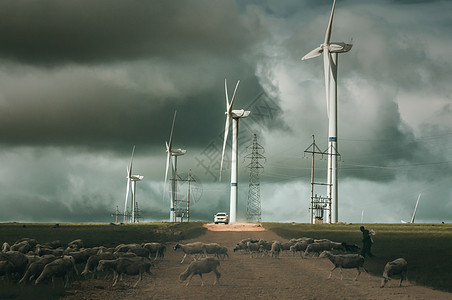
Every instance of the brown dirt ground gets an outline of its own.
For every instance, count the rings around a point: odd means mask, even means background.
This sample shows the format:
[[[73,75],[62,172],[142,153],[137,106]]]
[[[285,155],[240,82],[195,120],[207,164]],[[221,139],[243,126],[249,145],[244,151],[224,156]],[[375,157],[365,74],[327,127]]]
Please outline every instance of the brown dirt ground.
[[[344,279],[340,280],[339,270],[335,270],[331,279],[327,278],[332,265],[328,259],[311,258],[303,259],[284,253],[278,258],[268,256],[252,258],[247,254],[232,252],[235,244],[245,238],[285,241],[272,232],[266,230],[257,224],[206,224],[208,230],[206,234],[196,239],[183,241],[187,243],[195,241],[210,242],[216,242],[229,248],[230,259],[222,260],[219,270],[222,274],[219,285],[213,285],[215,277],[213,273],[204,275],[205,286],[201,286],[201,282],[199,276],[194,277],[187,288],[184,283],[179,282],[179,274],[186,269],[190,261],[179,263],[183,256],[182,252],[172,250],[173,244],[168,245],[164,260],[156,263],[152,276],[146,275],[136,289],[131,287],[137,278],[133,276],[120,282],[113,288],[111,280],[99,279],[92,279],[74,283],[65,300],[80,299],[452,299],[452,293],[446,293],[415,285],[411,282],[398,288],[398,280],[393,280],[391,287],[379,288],[381,279],[362,272],[357,281],[353,281],[357,270],[344,270]]]

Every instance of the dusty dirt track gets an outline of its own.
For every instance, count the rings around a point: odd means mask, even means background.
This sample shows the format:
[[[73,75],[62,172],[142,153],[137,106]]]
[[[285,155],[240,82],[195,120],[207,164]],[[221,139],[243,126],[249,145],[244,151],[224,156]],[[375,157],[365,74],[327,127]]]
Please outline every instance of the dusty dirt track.
[[[112,281],[100,279],[75,282],[67,299],[452,299],[452,294],[437,291],[410,283],[406,286],[398,287],[398,280],[393,280],[391,288],[379,288],[381,278],[362,273],[356,282],[352,280],[357,270],[344,270],[344,280],[340,280],[339,270],[335,270],[331,279],[326,279],[332,266],[330,260],[314,258],[304,259],[287,254],[283,254],[278,258],[273,258],[268,256],[253,258],[246,254],[233,252],[234,245],[244,238],[248,238],[284,241],[279,236],[256,225],[239,224],[233,225],[207,224],[209,231],[204,235],[196,239],[184,241],[216,242],[229,248],[230,259],[222,260],[220,270],[222,275],[219,285],[213,286],[215,277],[213,273],[203,276],[206,286],[200,286],[201,282],[198,276],[194,277],[188,287],[178,281],[179,274],[185,270],[190,262],[179,263],[183,256],[182,252],[172,250],[172,245],[168,245],[164,261],[157,263],[153,271],[153,277],[146,275],[137,288],[133,289],[132,284],[136,281],[136,277],[132,277],[121,282],[115,287],[111,287]]]

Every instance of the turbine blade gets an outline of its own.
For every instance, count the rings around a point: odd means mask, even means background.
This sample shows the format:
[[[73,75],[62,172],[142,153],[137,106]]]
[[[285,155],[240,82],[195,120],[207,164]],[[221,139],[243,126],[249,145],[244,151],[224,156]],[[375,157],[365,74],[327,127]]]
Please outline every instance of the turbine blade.
[[[230,116],[231,115],[227,114],[225,128],[224,142],[223,145],[221,161],[220,168],[220,175],[219,180],[221,181],[222,168],[224,159],[225,148],[226,146],[228,135],[229,130]]]
[[[330,56],[329,52],[325,49],[323,53],[324,61],[324,67],[325,87],[326,98],[327,114],[329,119],[330,114],[329,107],[330,103],[329,98],[330,94],[329,96],[330,82],[329,83],[330,74],[330,67],[331,69],[330,62]]]
[[[169,142],[167,148],[167,150],[168,148],[170,152],[172,148],[172,139],[173,133],[175,122],[177,111],[177,109],[174,114],[171,130],[170,135]]]
[[[126,222],[127,208],[128,197],[130,190],[130,177],[128,177],[127,180],[126,196],[125,198],[124,215],[124,222]]]
[[[164,187],[164,191],[166,188],[168,175],[169,165],[171,163],[170,159],[171,161],[171,154],[168,150],[166,165],[165,178]]]
[[[230,107],[229,102],[228,92],[227,85],[227,79],[225,79],[225,89],[226,105],[226,110],[229,111],[229,105]]]
[[[417,209],[421,194],[419,194],[415,207],[413,215],[411,221],[411,223],[414,223],[416,213]]]
[[[130,178],[132,174],[132,172],[133,158],[135,149],[135,145],[134,144],[132,151],[131,159],[129,168],[128,169],[128,178]]]
[[[335,6],[336,0],[334,0],[330,16],[328,25],[325,36],[324,45],[328,45],[330,41],[331,33],[332,29],[332,25],[334,13]]]
[[[240,80],[238,80],[235,87],[233,95],[231,100],[230,107],[228,109],[228,113],[230,114],[232,112],[233,104],[235,97],[238,86],[240,82]]]
[[[323,48],[319,46],[320,47],[318,47],[311,51],[302,58],[302,60],[305,60],[313,58],[321,55],[323,51]]]

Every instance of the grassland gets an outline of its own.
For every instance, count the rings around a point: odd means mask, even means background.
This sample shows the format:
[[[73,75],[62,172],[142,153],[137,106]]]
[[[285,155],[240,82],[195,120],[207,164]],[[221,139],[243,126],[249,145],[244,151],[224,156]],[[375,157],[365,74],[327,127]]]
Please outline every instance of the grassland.
[[[98,246],[113,247],[119,244],[151,242],[167,242],[193,238],[204,233],[206,229],[202,227],[203,223],[199,222],[181,223],[147,223],[127,224],[117,225],[101,223],[68,223],[56,224],[34,223],[6,223],[0,224],[0,243],[7,242],[12,245],[16,240],[24,237],[33,238],[42,243],[58,240],[65,244],[76,239],[82,239],[85,247],[93,247]]]
[[[358,227],[363,225],[368,229],[373,229],[377,232],[373,239],[372,252],[376,257],[366,259],[365,266],[372,275],[381,276],[386,262],[402,257],[408,261],[408,279],[412,282],[452,293],[452,261],[451,257],[452,249],[452,225],[448,224],[324,224],[318,225],[286,223],[263,223],[264,227],[273,231],[282,237],[290,239],[304,236],[315,238],[326,238],[334,241],[351,243],[362,246],[362,235]]]

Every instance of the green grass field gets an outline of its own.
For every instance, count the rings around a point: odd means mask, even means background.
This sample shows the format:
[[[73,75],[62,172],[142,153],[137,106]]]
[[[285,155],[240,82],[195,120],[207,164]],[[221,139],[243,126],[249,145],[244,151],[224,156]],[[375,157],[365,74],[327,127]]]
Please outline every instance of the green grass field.
[[[447,224],[332,224],[323,224],[319,225],[284,223],[263,223],[264,227],[273,231],[283,238],[295,238],[304,236],[315,238],[325,238],[339,242],[345,242],[362,246],[362,234],[358,228],[363,225],[368,229],[374,229],[377,233],[373,237],[374,243],[372,247],[372,252],[377,257],[367,258],[364,265],[371,274],[381,276],[386,262],[402,257],[408,261],[408,280],[417,284],[428,286],[435,289],[452,292],[452,261],[451,257],[452,249],[452,224]]]

